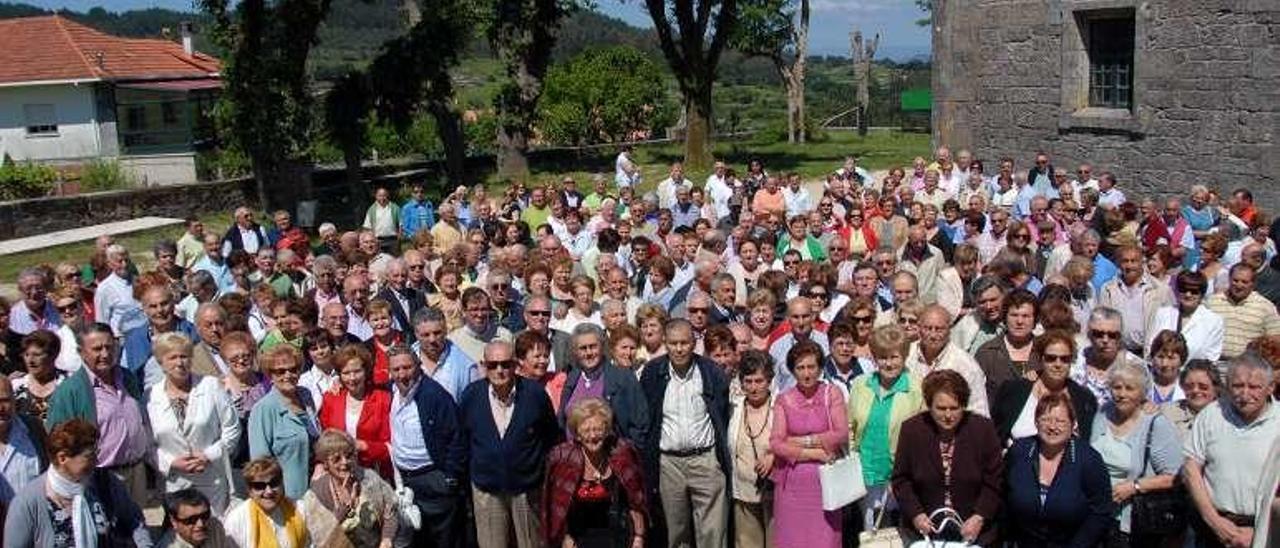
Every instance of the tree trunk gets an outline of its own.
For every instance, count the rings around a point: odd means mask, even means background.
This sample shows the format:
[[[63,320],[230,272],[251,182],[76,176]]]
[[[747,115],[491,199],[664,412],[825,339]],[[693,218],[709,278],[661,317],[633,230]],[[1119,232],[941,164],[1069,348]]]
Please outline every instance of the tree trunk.
[[[460,115],[446,104],[439,102],[433,102],[427,107],[435,120],[438,133],[443,145],[446,162],[446,173],[449,180],[453,185],[465,184],[465,170],[466,144],[461,125]]]
[[[798,142],[798,134],[799,128],[797,127],[798,115],[798,107],[795,94],[793,82],[788,73],[784,75],[783,80],[787,98],[788,143],[794,144]]]
[[[805,115],[805,85],[807,62],[807,52],[810,16],[810,0],[801,0],[801,5],[798,24],[795,31],[795,38],[796,55],[791,72],[795,97],[795,112],[797,131],[797,142],[804,144],[807,140],[807,125]]]
[[[345,166],[345,177],[349,201],[346,210],[352,212],[362,212],[368,202],[367,188],[363,181],[361,152],[359,147],[345,146],[343,151]]]
[[[700,88],[686,98],[685,109],[686,128],[685,143],[685,157],[684,162],[686,172],[693,171],[702,171],[710,168],[712,162],[713,146],[713,127],[711,82],[709,78]]]
[[[865,105],[858,105],[858,135],[861,137],[865,137],[868,133],[868,125],[867,114],[868,110]]]
[[[529,174],[529,169],[527,156],[528,140],[523,128],[505,127],[499,123],[497,131],[497,163],[498,177],[503,180],[520,181],[526,181]]]

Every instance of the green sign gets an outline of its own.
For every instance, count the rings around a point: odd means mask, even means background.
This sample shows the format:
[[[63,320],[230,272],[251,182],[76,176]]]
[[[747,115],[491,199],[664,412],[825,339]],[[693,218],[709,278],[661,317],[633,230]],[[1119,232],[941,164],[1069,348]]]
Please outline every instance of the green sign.
[[[932,105],[932,96],[931,89],[925,88],[902,91],[900,95],[900,107],[902,111],[907,111],[926,112],[931,111]]]

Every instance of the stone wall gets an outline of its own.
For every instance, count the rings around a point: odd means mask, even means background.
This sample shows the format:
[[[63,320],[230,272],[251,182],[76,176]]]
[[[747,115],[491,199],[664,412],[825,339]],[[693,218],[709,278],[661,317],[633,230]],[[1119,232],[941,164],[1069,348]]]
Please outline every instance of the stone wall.
[[[146,216],[158,216],[182,219],[189,215],[231,210],[238,206],[257,201],[251,179],[201,183],[96,193],[65,197],[55,197],[8,202],[0,202],[0,240],[32,236],[54,231],[71,229]]]
[[[1019,173],[1024,173],[1037,149],[1049,153],[1057,167],[1073,170],[1082,161],[1116,173],[1123,191],[1154,196],[1184,195],[1190,185],[1200,183],[1223,190],[1249,187],[1266,210],[1280,212],[1280,0],[934,0],[933,53],[934,143],[972,149],[992,170],[996,157],[1015,157]],[[1098,113],[1081,104],[1080,89],[1087,91],[1088,63],[1080,32],[1082,15],[1101,10],[1131,10],[1135,19],[1134,108],[1130,111]]]

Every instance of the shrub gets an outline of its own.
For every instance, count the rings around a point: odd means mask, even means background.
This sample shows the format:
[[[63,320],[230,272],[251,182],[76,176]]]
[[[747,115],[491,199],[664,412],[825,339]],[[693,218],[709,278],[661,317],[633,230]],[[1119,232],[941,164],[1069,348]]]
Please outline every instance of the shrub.
[[[241,177],[251,174],[251,163],[247,156],[237,148],[230,147],[205,150],[198,152],[196,156],[196,169],[198,179],[208,181]]]
[[[96,159],[83,165],[80,180],[80,188],[82,192],[94,192],[123,189],[135,186],[135,181],[132,175],[123,170],[118,161]]]
[[[13,200],[35,198],[46,196],[51,192],[58,177],[58,172],[51,167],[28,162],[16,163],[7,156],[0,161],[0,200]]]

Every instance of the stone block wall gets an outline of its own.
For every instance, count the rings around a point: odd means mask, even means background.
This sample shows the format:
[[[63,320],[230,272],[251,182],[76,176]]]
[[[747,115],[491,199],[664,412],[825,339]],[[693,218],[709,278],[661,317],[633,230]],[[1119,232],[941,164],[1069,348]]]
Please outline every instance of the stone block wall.
[[[1082,161],[1117,174],[1121,190],[1148,196],[1184,196],[1189,185],[1200,183],[1225,191],[1238,187],[1250,188],[1265,210],[1280,215],[1280,0],[934,0],[933,31],[934,142],[953,148],[970,148],[991,167],[1002,155],[1016,158],[1018,172],[1025,173],[1036,150],[1049,152],[1056,167],[1072,170]],[[1088,59],[1081,49],[1080,16],[1100,10],[1130,10],[1135,18],[1134,109],[1121,115],[1094,112],[1080,104],[1082,88],[1087,95]]]

